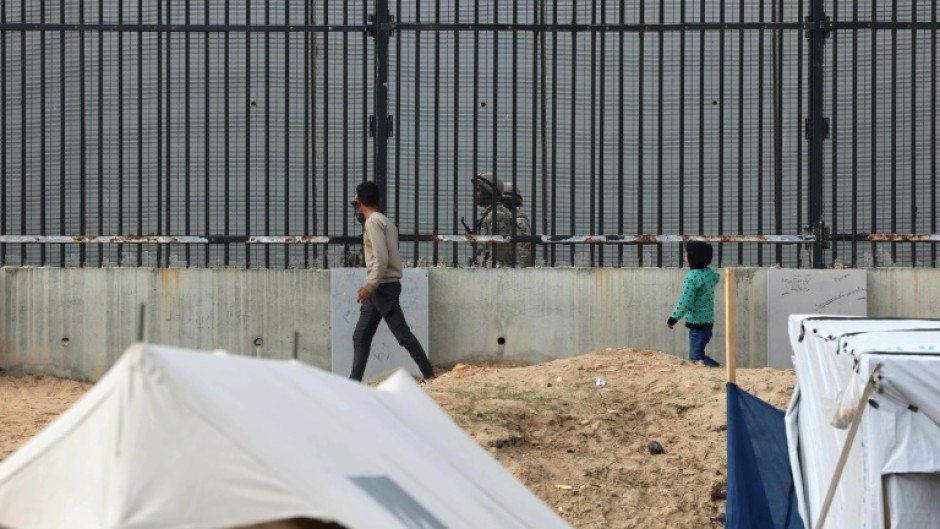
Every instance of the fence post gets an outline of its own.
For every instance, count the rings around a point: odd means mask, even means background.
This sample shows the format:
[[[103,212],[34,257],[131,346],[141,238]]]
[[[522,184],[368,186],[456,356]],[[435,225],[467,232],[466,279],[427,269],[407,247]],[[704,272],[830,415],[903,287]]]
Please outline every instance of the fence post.
[[[381,208],[385,212],[385,202],[387,198],[387,148],[389,133],[389,119],[387,107],[388,103],[388,48],[390,28],[390,23],[388,0],[375,0],[374,33],[375,72],[373,106],[374,112],[374,180],[380,190],[383,201]]]
[[[825,246],[823,218],[823,142],[828,134],[827,122],[823,115],[824,77],[823,69],[825,40],[829,30],[829,22],[824,10],[824,0],[811,0],[811,14],[807,18],[808,28],[805,34],[809,40],[809,67],[808,78],[809,104],[807,121],[805,125],[809,156],[809,187],[808,191],[810,228],[816,237],[813,247],[812,260],[812,268],[823,268],[823,250]]]

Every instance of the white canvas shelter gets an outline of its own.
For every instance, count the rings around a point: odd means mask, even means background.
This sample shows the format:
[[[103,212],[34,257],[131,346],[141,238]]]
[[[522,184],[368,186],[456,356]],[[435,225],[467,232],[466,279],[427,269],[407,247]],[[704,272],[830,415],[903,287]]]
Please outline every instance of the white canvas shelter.
[[[881,364],[880,374],[862,414],[859,428],[825,523],[826,528],[936,528],[940,522],[940,321],[934,320],[792,315],[789,321],[789,333],[798,383],[787,416],[788,443],[800,513],[806,528],[815,527],[849,430],[833,427],[827,419],[841,391],[854,384],[859,396],[875,366]]]
[[[224,529],[278,522],[283,526],[364,529],[570,528],[567,524],[464,433],[409,376],[400,371],[374,389],[299,363],[135,344],[83,398],[0,465],[0,526],[9,529],[158,529]]]

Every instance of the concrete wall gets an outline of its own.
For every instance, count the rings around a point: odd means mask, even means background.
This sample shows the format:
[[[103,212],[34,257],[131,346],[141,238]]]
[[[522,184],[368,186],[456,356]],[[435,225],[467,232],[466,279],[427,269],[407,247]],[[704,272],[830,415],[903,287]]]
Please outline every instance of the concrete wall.
[[[290,358],[294,331],[300,332],[300,359],[327,370],[330,364],[330,272],[321,270],[4,268],[0,270],[0,367],[13,373],[44,372],[75,378],[97,380],[137,336],[139,305],[147,304],[147,341],[205,349],[224,349],[240,354]],[[432,362],[443,365],[474,359],[497,359],[538,362],[614,347],[638,347],[687,356],[688,336],[685,328],[668,329],[664,323],[674,305],[687,269],[429,269],[430,351]],[[868,311],[870,315],[940,317],[940,270],[877,269],[868,271]],[[736,268],[737,364],[742,367],[766,366],[766,269]],[[716,332],[707,352],[722,362],[724,358],[724,278],[716,289]]]
[[[30,268],[0,268],[0,367],[12,372],[45,372],[67,377],[97,380],[138,335],[140,304],[146,304],[146,339],[151,342],[207,349],[223,349],[238,353],[280,358],[291,357],[294,330],[300,331],[300,359],[319,367],[329,368],[330,282],[329,271],[277,271],[232,269]],[[262,345],[254,345],[259,337]]]

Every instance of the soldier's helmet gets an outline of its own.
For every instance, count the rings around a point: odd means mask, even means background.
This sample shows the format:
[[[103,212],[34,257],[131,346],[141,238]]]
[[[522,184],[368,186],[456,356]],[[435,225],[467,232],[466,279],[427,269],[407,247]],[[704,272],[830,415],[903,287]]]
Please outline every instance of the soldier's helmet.
[[[498,199],[501,195],[501,189],[504,185],[502,181],[498,178],[490,171],[481,171],[474,177],[471,179],[473,184],[481,183],[483,188],[490,194]]]
[[[501,191],[504,201],[511,202],[514,206],[518,207],[522,207],[523,203],[523,199],[520,193],[516,190],[511,182],[504,182],[502,185]]]

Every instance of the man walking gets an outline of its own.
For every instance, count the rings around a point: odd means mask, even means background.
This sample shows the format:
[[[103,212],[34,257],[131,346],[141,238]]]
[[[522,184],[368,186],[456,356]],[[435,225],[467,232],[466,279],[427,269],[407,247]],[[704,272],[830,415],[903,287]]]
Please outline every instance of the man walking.
[[[372,340],[383,317],[400,345],[407,350],[420,369],[426,382],[433,377],[433,369],[421,345],[409,328],[399,302],[401,291],[402,266],[398,246],[398,234],[396,226],[379,210],[381,199],[379,188],[374,182],[363,182],[356,187],[356,195],[351,203],[356,212],[356,219],[364,224],[363,237],[363,249],[367,271],[366,284],[359,288],[357,298],[361,306],[359,319],[353,335],[354,355],[350,379],[362,381],[370,353]]]

